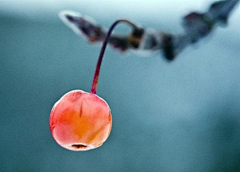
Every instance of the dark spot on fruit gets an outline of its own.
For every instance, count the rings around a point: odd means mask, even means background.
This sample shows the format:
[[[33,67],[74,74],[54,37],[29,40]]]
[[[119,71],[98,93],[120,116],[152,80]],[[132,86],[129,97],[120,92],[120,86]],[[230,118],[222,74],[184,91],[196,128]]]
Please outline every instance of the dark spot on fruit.
[[[80,116],[79,114],[80,118],[81,118],[83,111],[82,105],[83,106],[81,103],[80,112],[79,111]]]
[[[110,123],[111,120],[111,113],[109,111],[109,114],[108,119]]]
[[[80,144],[73,144],[72,147],[76,149],[86,149],[88,147],[86,145]]]

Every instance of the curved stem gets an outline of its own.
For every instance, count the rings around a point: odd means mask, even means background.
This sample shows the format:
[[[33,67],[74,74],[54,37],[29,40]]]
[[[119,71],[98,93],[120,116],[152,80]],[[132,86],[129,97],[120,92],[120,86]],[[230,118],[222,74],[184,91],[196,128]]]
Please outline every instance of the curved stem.
[[[95,71],[95,72],[92,84],[91,93],[96,94],[97,87],[99,75],[102,62],[102,61],[106,47],[109,40],[111,34],[116,25],[120,23],[120,22],[124,22],[129,24],[134,28],[136,29],[137,27],[136,25],[129,21],[127,20],[122,19],[115,21],[111,26],[109,29],[109,30],[104,40],[99,56]]]

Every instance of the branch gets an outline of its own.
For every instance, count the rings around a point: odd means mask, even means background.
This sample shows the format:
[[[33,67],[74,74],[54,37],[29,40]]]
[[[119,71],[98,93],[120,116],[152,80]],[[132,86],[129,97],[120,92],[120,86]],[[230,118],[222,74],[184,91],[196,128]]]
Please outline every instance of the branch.
[[[175,35],[167,33],[162,31],[158,31],[153,29],[146,29],[133,23],[134,26],[131,33],[128,35],[118,35],[114,34],[110,37],[109,44],[114,48],[122,52],[129,50],[134,50],[134,52],[138,52],[147,51],[151,52],[161,50],[167,60],[173,60],[182,50],[188,46],[197,42],[201,39],[209,35],[213,31],[216,26],[226,26],[229,18],[230,14],[239,1],[240,0],[227,0],[216,2],[211,5],[207,12],[204,13],[192,12],[184,17],[183,16],[183,21],[184,33]],[[76,33],[81,35],[87,39],[91,43],[103,42],[106,35],[106,30],[101,27],[91,18],[72,11],[64,11],[60,13],[60,17],[64,22],[68,26],[73,29]]]

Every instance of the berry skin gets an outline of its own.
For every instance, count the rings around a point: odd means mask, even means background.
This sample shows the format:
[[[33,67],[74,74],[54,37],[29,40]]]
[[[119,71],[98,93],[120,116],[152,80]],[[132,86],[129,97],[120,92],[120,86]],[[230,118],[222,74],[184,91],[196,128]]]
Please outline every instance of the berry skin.
[[[107,103],[103,99],[99,97],[95,94],[85,92],[81,90],[75,90],[67,93],[57,102],[56,102],[51,111],[49,121],[51,133],[56,142],[61,146],[67,149],[75,151],[83,151],[93,149],[98,147],[102,145],[107,139],[110,133],[112,126],[112,118],[110,109]]]

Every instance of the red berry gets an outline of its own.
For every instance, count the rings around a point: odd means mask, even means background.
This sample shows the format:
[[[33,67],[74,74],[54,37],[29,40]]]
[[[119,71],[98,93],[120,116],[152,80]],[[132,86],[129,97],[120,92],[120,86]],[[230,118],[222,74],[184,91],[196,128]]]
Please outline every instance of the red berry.
[[[95,94],[89,93],[79,90],[75,90],[67,93],[57,102],[56,102],[51,111],[50,118],[50,127],[51,133],[53,137],[59,145],[70,150],[79,151],[88,150],[96,148],[100,146],[105,142],[109,135],[112,127],[112,118],[109,106],[103,99],[99,97]]]

